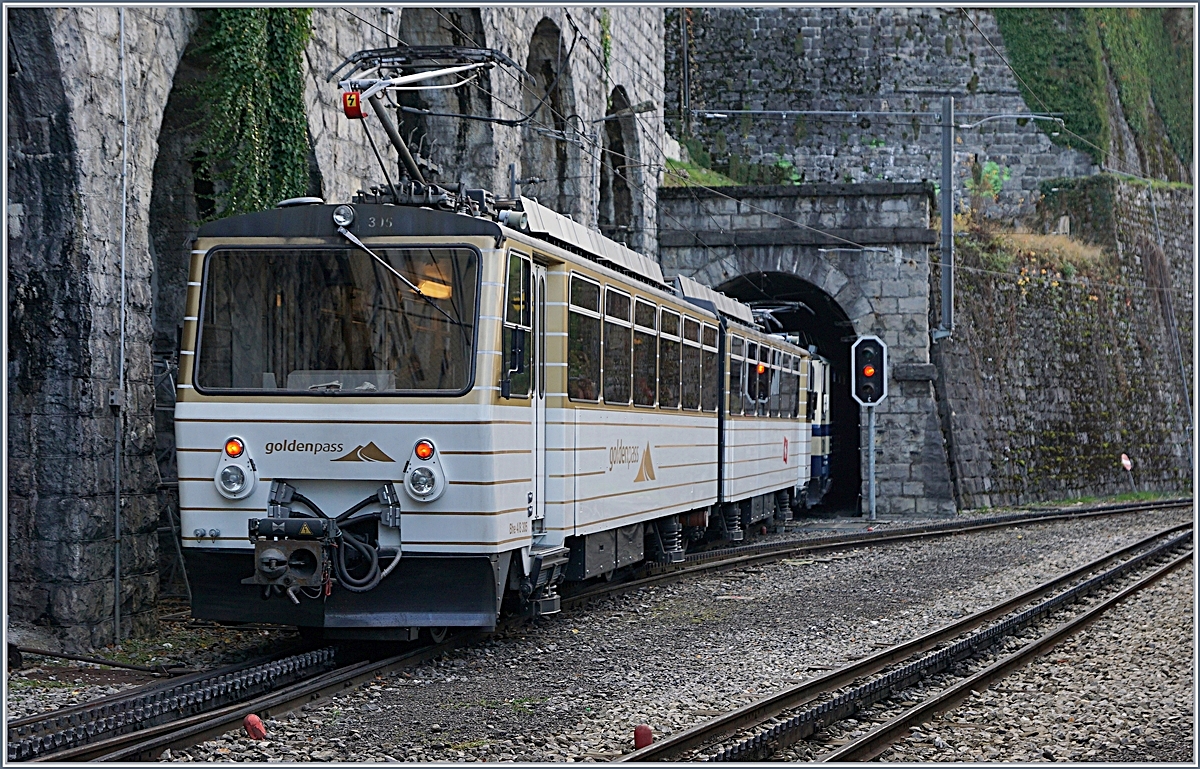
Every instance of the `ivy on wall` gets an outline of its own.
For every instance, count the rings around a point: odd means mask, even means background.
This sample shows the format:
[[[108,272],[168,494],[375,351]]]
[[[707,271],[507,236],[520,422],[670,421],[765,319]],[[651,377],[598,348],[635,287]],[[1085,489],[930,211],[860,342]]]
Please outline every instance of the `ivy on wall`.
[[[283,8],[221,8],[202,11],[202,52],[210,62],[208,77],[196,87],[202,134],[200,145],[201,174],[213,183],[218,203],[214,216],[228,216],[263,210],[286,198],[304,194],[308,186],[308,140],[303,77],[303,51],[311,35],[311,9]]]
[[[1031,108],[1062,112],[1068,128],[1086,142],[1064,132],[1051,140],[1087,152],[1100,164],[1109,145],[1110,132],[1107,84],[1109,69],[1115,81],[1123,112],[1139,143],[1144,145],[1160,140],[1151,128],[1151,101],[1161,117],[1173,152],[1188,166],[1192,157],[1192,45],[1178,30],[1191,27],[1191,19],[1179,16],[1190,9],[1120,8],[997,8],[994,13],[1011,62],[1023,81],[1017,83],[1023,97]],[[1051,124],[1041,123],[1042,130],[1053,131]]]

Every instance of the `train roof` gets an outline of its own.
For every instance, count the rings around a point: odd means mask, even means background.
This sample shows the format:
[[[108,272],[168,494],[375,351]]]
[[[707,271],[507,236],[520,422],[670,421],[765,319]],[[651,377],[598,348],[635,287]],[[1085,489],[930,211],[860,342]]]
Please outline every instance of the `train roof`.
[[[676,276],[668,282],[657,262],[529,198],[522,197],[519,204],[527,217],[526,234],[581,255],[588,259],[666,291],[746,326],[756,327],[750,307],[686,276]],[[422,207],[384,203],[354,203],[355,220],[347,229],[360,237],[416,235],[453,238],[486,236],[500,242],[505,236],[503,227],[491,219]],[[281,237],[339,238],[332,214],[339,205],[319,203],[306,204],[293,205],[216,220],[199,226],[197,238]],[[373,219],[377,224],[368,232],[361,229],[362,222]]]

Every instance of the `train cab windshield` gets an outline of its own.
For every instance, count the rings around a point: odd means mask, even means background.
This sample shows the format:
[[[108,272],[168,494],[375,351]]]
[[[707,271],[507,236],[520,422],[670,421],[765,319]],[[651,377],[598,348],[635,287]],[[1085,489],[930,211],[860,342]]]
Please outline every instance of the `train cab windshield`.
[[[354,248],[217,248],[208,254],[205,268],[195,386],[201,391],[254,391],[285,395],[342,394],[346,395],[460,393],[471,387],[480,262],[479,253],[469,247],[445,248],[372,248],[390,269],[365,252]]]

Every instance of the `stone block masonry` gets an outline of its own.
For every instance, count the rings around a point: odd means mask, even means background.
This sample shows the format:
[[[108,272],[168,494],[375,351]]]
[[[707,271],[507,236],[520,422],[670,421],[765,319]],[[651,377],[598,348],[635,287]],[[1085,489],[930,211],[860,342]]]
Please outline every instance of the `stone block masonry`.
[[[1157,189],[1105,175],[1087,179],[1054,181],[1038,215],[1048,224],[1068,215],[1072,231],[1105,248],[1104,262],[1083,274],[1038,268],[980,269],[975,250],[961,250],[965,268],[957,273],[957,327],[953,338],[934,345],[941,416],[947,434],[956,494],[961,506],[972,508],[1129,492],[1129,480],[1119,461],[1123,452],[1134,460],[1133,476],[1139,491],[1186,492],[1192,488],[1190,415],[1194,401],[1192,314],[1194,307],[1194,198],[1192,189]]]
[[[681,108],[682,65],[679,14],[684,13],[689,25],[689,104],[693,110],[803,110],[841,112],[835,115],[751,116],[728,112],[728,119],[691,116],[691,134],[712,156],[714,167],[734,173],[783,172],[806,182],[937,181],[940,170],[940,126],[934,114],[889,116],[867,113],[939,113],[942,95],[955,96],[956,123],[967,124],[991,115],[1024,114],[1040,109],[1024,103],[1012,72],[989,42],[1005,50],[994,18],[988,11],[968,11],[983,34],[955,8],[736,8],[668,9],[665,22],[666,102],[676,115]],[[1057,146],[1034,124],[1019,125],[1015,120],[996,120],[959,133],[955,147],[956,197],[963,197],[971,163],[994,161],[1012,173],[990,214],[1009,218],[1033,213],[1040,182],[1048,178],[1084,176],[1095,168],[1087,154]],[[672,122],[672,130],[684,131],[680,121]]]

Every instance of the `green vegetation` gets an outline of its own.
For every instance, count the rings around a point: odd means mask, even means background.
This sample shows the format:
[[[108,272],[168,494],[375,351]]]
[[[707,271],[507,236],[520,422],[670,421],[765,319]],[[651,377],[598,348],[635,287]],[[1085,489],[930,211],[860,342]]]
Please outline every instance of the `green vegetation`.
[[[703,186],[708,187],[737,186],[738,182],[720,173],[696,164],[667,159],[667,172],[664,173],[662,187],[669,187]]]
[[[200,148],[201,174],[214,184],[219,202],[214,216],[227,216],[268,209],[281,199],[304,194],[308,186],[308,141],[303,74],[303,52],[311,34],[311,9],[294,8],[220,8],[202,11],[201,51],[211,62],[209,77],[198,85],[196,93],[203,136]]]
[[[1020,75],[1019,90],[1030,109],[1061,112],[1068,128],[1083,140],[1064,132],[1052,139],[1058,143],[1090,153],[1098,164],[1103,158],[1102,148],[1108,148],[1109,136],[1105,90],[1106,76],[1098,32],[1084,9],[1066,8],[997,8],[994,12],[1011,64]],[[1037,121],[1042,129],[1050,133],[1056,130],[1051,124]]]
[[[603,68],[607,74],[611,58],[612,49],[611,18],[608,8],[602,8],[600,15],[600,43],[602,51],[603,62]]]
[[[1087,152],[1101,163],[1110,138],[1109,113],[1119,105],[1110,105],[1106,86],[1109,69],[1115,81],[1125,117],[1143,149],[1162,140],[1151,114],[1151,101],[1161,117],[1170,145],[1185,166],[1193,159],[1191,9],[1131,8],[999,8],[994,11],[1011,63],[1020,75],[1019,88],[1030,109],[1061,112],[1069,130],[1054,136],[1055,125],[1038,121],[1055,142]]]

